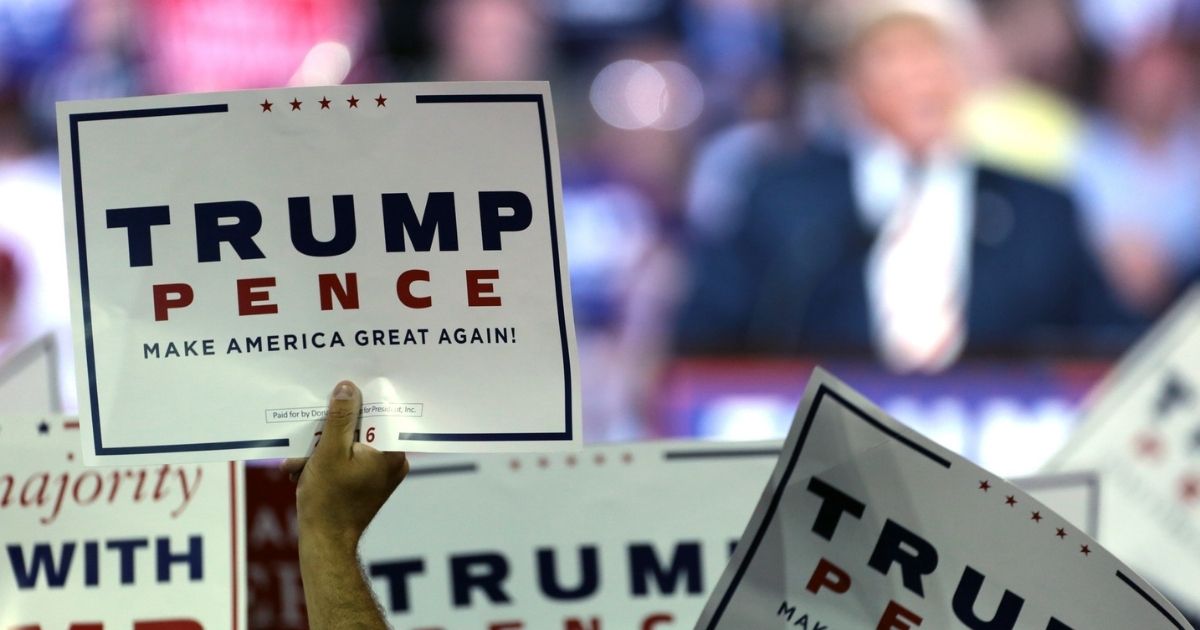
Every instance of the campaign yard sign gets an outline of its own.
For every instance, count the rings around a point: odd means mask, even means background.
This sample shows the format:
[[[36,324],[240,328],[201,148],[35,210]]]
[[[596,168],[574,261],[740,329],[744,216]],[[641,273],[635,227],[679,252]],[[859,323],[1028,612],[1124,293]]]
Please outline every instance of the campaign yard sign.
[[[975,629],[1191,628],[1179,613],[1149,585],[1077,527],[1023,491],[902,425],[820,368],[813,375],[769,483],[696,628],[705,630],[798,627],[802,628],[902,630],[963,627]]]
[[[409,476],[377,516],[360,544],[360,557],[388,621],[397,630],[671,630],[691,627],[726,563],[731,550],[778,455],[779,443],[657,442],[587,448],[579,453],[533,455],[413,456]],[[251,555],[253,607],[261,628],[304,628],[295,560],[287,561],[276,546],[293,521],[294,499],[285,505],[251,508],[250,539],[257,541]],[[292,498],[294,484],[274,472],[249,468],[253,496]]]
[[[780,452],[781,442],[730,443],[666,442],[591,447],[578,454],[531,456],[414,456],[410,475],[373,523],[361,546],[361,556],[379,601],[396,630],[666,630],[692,627],[726,563]],[[287,630],[307,628],[297,555],[294,484],[276,469],[252,466],[247,471],[250,627]],[[1072,521],[1089,528],[1096,511],[1096,479],[1090,475],[1075,474],[1028,478],[1017,483],[1062,508]]]
[[[79,421],[59,416],[0,417],[0,605],[0,630],[60,630],[69,628],[93,630],[217,630],[245,628],[245,589],[243,484],[241,466],[235,463],[86,468],[79,457]]]
[[[361,439],[381,449],[426,451],[569,450],[580,444],[578,374],[566,266],[557,144],[548,83],[412,83],[299,88],[59,103],[59,126],[84,453],[88,463],[181,462],[303,455],[310,448],[334,384],[351,378],[364,390]]]
[[[1103,380],[1087,403],[1083,423],[1068,445],[1047,464],[1050,471],[1096,470],[1102,478],[1102,492],[1099,540],[1112,552],[1132,565],[1192,614],[1200,611],[1200,480],[1200,289],[1191,290],[1149,335]]]

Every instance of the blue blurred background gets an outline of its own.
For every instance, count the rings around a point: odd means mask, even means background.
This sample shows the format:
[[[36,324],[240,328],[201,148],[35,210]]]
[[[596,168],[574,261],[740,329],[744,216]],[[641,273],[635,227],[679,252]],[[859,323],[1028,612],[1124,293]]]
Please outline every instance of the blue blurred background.
[[[811,366],[823,363],[918,429],[1004,475],[1031,473],[1066,440],[1083,394],[1200,272],[1200,128],[1197,96],[1200,2],[1189,0],[408,0],[0,0],[0,357],[69,321],[54,124],[55,101],[146,94],[372,81],[550,79],[559,125],[572,287],[583,368],[586,436],[592,441],[692,435],[740,439],[782,436]]]

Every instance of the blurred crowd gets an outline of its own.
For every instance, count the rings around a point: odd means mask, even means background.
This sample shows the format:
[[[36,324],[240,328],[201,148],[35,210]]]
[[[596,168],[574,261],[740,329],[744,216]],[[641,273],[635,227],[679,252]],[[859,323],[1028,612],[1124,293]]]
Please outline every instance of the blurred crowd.
[[[865,356],[901,373],[942,371],[967,356],[1026,353],[1109,354],[1120,351],[1200,275],[1200,112],[1197,100],[1200,0],[290,0],[0,0],[0,355],[68,324],[66,269],[55,145],[54,101],[143,94],[373,81],[550,79],[553,87],[562,162],[570,271],[583,370],[588,431],[609,439],[637,436],[662,368],[678,356]]]

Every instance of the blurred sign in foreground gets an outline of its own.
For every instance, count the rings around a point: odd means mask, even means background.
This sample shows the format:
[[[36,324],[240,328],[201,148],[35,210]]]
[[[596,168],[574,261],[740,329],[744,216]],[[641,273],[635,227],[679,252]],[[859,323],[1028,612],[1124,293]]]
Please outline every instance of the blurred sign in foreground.
[[[1200,612],[1200,468],[1200,288],[1193,289],[1129,355],[1098,388],[1089,403],[1082,426],[1067,447],[1050,461],[1049,470],[1096,470],[1102,478],[1100,541],[1111,551],[1144,574],[1188,610]]]
[[[706,630],[793,626],[903,629],[922,628],[1044,628],[1057,630],[1093,628],[1189,628],[1181,615],[1150,586],[1078,528],[1023,491],[895,421],[837,379],[820,369],[814,372],[770,482],[697,627]]]
[[[665,442],[590,448],[581,453],[534,456],[414,457],[409,477],[376,518],[361,542],[360,555],[390,624],[398,630],[484,630],[628,628],[658,630],[691,627],[721,571],[778,454],[779,443],[706,444]],[[286,531],[294,504],[294,484],[273,470],[249,468],[250,496],[276,496],[279,509],[258,506],[250,521],[251,550],[255,627],[304,628],[295,565],[276,549],[275,537],[255,533]]]
[[[8,417],[0,418],[0,531],[5,553],[0,558],[0,630],[30,630],[75,627],[153,630],[244,629],[246,596],[242,468],[234,463],[98,468],[85,468],[79,456],[79,422],[58,416]]]
[[[364,539],[360,553],[381,602],[397,630],[520,629],[598,630],[604,628],[662,630],[692,628],[727,559],[779,454],[779,441],[731,444],[680,441],[590,448],[577,455],[455,458],[415,457],[410,476],[379,515]],[[307,628],[296,554],[294,484],[273,468],[251,466],[247,470],[250,558],[251,628],[286,630]],[[1057,475],[1018,482],[1086,529],[1095,520],[1096,479],[1086,475]]]

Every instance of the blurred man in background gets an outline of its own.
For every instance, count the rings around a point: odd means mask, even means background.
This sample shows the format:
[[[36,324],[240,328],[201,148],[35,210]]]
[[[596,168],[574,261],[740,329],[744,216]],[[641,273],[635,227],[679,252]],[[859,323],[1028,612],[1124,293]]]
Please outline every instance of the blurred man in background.
[[[843,53],[844,74],[856,115],[844,147],[811,147],[781,157],[760,168],[746,192],[739,224],[722,239],[704,244],[694,259],[693,290],[682,311],[678,341],[684,350],[775,353],[873,349],[894,370],[935,372],[949,366],[967,349],[1006,349],[1032,342],[1060,343],[1079,333],[1091,340],[1131,323],[1110,294],[1083,239],[1074,205],[1066,195],[1005,172],[977,165],[962,149],[955,136],[957,114],[967,91],[963,39],[969,37],[974,24],[964,4],[882,4],[862,12],[851,29]]]

